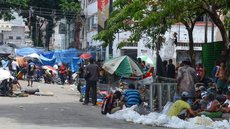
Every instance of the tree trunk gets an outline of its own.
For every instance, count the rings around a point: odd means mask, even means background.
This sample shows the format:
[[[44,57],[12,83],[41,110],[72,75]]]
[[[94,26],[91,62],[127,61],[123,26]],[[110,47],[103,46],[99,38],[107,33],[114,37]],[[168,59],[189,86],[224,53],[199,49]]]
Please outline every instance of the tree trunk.
[[[229,38],[228,40],[227,32],[222,21],[221,22],[220,16],[215,12],[213,11],[211,12],[212,11],[208,12],[210,17],[214,23],[219,29],[222,37],[223,43],[224,41],[225,46],[228,46]]]
[[[209,11],[211,12],[208,12],[210,17],[213,21],[215,25],[219,28],[222,38],[223,42],[224,43],[226,47],[224,47],[223,51],[222,49],[221,58],[223,59],[220,59],[226,62],[227,59],[229,54],[229,50],[228,46],[229,48],[228,44],[229,46],[229,41],[228,37],[227,32],[222,21],[221,20],[219,15],[214,11]]]
[[[81,45],[80,40],[80,36],[82,23],[78,21],[78,18],[75,22],[75,43],[73,44],[74,48],[79,49],[81,49],[81,46],[80,43]]]
[[[191,64],[194,68],[195,66],[195,61],[194,48],[193,34],[193,29],[187,29],[189,38],[189,53],[191,61]]]

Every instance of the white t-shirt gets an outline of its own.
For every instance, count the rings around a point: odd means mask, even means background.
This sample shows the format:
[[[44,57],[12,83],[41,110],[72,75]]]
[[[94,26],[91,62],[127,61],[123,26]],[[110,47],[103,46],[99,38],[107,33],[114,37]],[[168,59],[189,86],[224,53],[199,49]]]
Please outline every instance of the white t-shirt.
[[[230,100],[228,99],[223,103],[228,103],[228,108],[230,108]]]
[[[52,67],[57,70],[58,69],[58,65],[56,64]]]
[[[17,65],[19,64],[15,61],[12,61],[11,66],[12,66],[12,70],[17,70]]]

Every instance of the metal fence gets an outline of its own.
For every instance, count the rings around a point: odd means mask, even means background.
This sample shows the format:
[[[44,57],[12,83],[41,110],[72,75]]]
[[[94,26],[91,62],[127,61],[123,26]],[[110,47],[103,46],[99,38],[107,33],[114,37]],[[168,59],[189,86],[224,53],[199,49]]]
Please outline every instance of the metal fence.
[[[173,97],[175,93],[177,84],[175,79],[167,78],[158,76],[154,79],[155,81],[150,85],[149,86],[149,101],[150,111],[156,111],[154,110],[160,111],[162,110],[164,105],[169,101],[173,102]]]

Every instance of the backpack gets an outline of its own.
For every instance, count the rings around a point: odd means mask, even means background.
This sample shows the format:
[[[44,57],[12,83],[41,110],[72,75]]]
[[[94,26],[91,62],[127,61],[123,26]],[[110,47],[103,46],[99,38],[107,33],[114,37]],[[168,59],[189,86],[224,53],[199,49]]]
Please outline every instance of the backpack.
[[[110,113],[111,113],[112,108],[113,104],[113,95],[109,95],[105,97],[102,103],[101,109],[101,113],[105,115],[105,114]]]
[[[31,64],[29,66],[29,70],[30,72],[34,72],[35,70],[35,65]]]

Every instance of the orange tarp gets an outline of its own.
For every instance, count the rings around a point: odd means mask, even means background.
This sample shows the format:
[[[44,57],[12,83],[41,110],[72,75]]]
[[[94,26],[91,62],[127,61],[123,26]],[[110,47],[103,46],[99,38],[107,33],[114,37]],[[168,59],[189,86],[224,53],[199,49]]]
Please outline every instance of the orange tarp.
[[[16,57],[16,60],[19,66],[26,66],[27,62],[27,60],[23,57]]]

